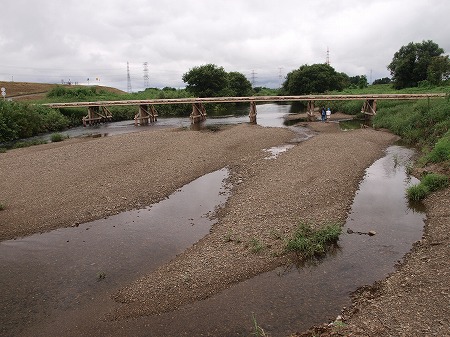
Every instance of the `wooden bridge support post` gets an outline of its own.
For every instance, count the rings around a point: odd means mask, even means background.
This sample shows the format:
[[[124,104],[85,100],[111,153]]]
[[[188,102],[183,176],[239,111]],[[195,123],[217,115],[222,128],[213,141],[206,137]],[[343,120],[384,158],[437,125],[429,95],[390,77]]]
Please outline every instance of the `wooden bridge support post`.
[[[135,126],[140,125],[147,125],[149,122],[149,116],[148,105],[144,105],[140,104],[139,107],[138,113],[136,114],[134,118],[135,122]]]
[[[206,119],[206,110],[202,103],[193,103],[192,106],[193,109],[191,115],[190,114],[191,121],[193,124],[202,122],[203,121]]]
[[[255,124],[256,122],[257,113],[256,104],[254,101],[251,101],[250,104],[250,111],[249,115],[250,123],[251,123]]]
[[[308,120],[314,120],[314,111],[315,107],[314,105],[314,101],[311,100],[307,102],[307,116]]]
[[[157,121],[158,114],[156,110],[153,105],[150,105],[142,104],[140,105],[139,106],[139,110],[137,114],[136,114],[134,118],[135,122],[135,126],[140,125],[148,125],[149,122],[153,122]]]
[[[82,118],[83,125],[86,126],[87,124],[91,125],[102,122],[109,121],[112,119],[112,115],[110,111],[104,106],[88,106],[88,115]]]
[[[150,105],[150,121],[152,122],[156,122],[157,120],[158,114],[156,108],[152,105]]]
[[[364,102],[361,112],[367,115],[372,115],[370,116],[376,115],[376,111],[377,103],[375,99],[368,99]]]

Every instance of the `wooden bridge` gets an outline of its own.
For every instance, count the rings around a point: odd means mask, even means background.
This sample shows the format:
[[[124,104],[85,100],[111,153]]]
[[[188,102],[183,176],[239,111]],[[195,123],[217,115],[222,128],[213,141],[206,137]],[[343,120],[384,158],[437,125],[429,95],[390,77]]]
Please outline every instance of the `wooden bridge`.
[[[145,125],[151,122],[157,121],[158,114],[155,105],[179,104],[192,104],[192,112],[190,116],[192,123],[197,123],[206,119],[206,110],[203,104],[210,103],[241,103],[245,102],[250,103],[250,110],[249,114],[250,122],[255,123],[257,114],[256,107],[256,103],[267,102],[288,102],[303,101],[307,102],[307,115],[313,118],[314,114],[316,101],[326,101],[357,100],[364,101],[361,112],[370,115],[375,115],[377,100],[414,100],[421,99],[440,98],[448,96],[448,94],[442,93],[430,93],[426,94],[384,94],[362,95],[313,95],[291,96],[262,96],[240,97],[224,97],[190,98],[162,99],[108,101],[84,102],[58,103],[49,103],[44,105],[54,108],[86,107],[89,114],[82,119],[84,125],[107,121],[111,120],[112,114],[107,107],[116,106],[137,105],[139,109],[134,119],[136,125]]]

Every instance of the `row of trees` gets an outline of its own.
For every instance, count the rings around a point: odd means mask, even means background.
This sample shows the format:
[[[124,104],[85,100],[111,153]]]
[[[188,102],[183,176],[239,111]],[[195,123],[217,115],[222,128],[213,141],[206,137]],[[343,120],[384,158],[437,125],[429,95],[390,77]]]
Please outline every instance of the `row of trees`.
[[[399,51],[395,53],[391,63],[387,67],[391,73],[392,79],[386,77],[375,81],[374,84],[383,84],[392,83],[394,88],[399,89],[418,86],[425,83],[433,85],[438,85],[448,80],[450,76],[450,63],[448,55],[443,55],[444,50],[432,41],[428,40],[420,43],[410,43],[406,46],[401,47]],[[339,91],[349,87],[364,88],[368,86],[367,77],[363,75],[350,77],[346,74],[337,72],[334,68],[327,64],[315,64],[311,65],[303,65],[299,68],[288,73],[281,89],[281,94],[294,95],[312,94],[335,90]],[[200,97],[229,96],[249,96],[252,92],[252,85],[243,74],[236,72],[227,73],[224,69],[213,64],[208,64],[199,67],[195,67],[183,75],[182,79],[187,84],[186,89],[195,96]]]

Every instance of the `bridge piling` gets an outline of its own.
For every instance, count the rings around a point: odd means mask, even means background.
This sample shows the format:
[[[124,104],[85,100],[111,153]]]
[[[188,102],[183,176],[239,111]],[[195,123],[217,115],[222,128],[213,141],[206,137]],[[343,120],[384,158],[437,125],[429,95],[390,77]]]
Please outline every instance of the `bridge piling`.
[[[250,104],[250,111],[249,115],[250,123],[251,123],[255,124],[256,122],[257,114],[256,103],[253,101],[251,101]]]
[[[147,125],[150,123],[148,122],[153,122],[157,121],[158,114],[157,111],[153,105],[141,104],[140,103],[138,113],[136,114],[134,118],[135,122],[135,126],[140,125]]]
[[[314,115],[315,105],[313,100],[309,100],[308,102],[307,100],[307,112],[308,120],[314,120]]]
[[[377,103],[375,99],[368,99],[364,102],[361,112],[367,115],[371,115],[372,116],[376,115],[376,111]]]
[[[108,108],[104,106],[99,106],[95,105],[97,106],[88,106],[88,115],[82,118],[83,125],[86,126],[87,124],[91,125],[102,122],[109,121],[112,119],[112,115]]]
[[[201,102],[197,103],[193,103],[192,106],[193,109],[191,115],[190,114],[191,122],[192,124],[199,123],[205,120],[206,118],[206,110],[204,106]]]

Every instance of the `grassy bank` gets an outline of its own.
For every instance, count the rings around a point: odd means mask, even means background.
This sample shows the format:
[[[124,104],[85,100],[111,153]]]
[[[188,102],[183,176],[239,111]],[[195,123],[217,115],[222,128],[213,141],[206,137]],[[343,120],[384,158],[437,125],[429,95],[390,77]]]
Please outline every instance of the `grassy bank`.
[[[377,102],[377,114],[372,120],[374,128],[385,128],[400,136],[405,143],[420,148],[422,156],[418,164],[423,166],[432,163],[438,163],[446,169],[450,168],[450,105],[449,96],[448,98],[421,100],[407,100],[403,101],[395,100],[381,100]],[[397,90],[393,89],[389,84],[384,85],[375,85],[362,89],[347,89],[339,94],[353,94],[428,93],[450,93],[450,86],[407,88],[409,89]],[[363,101],[341,101],[332,103],[330,106],[334,111],[340,111],[349,114],[356,115],[360,114]]]

